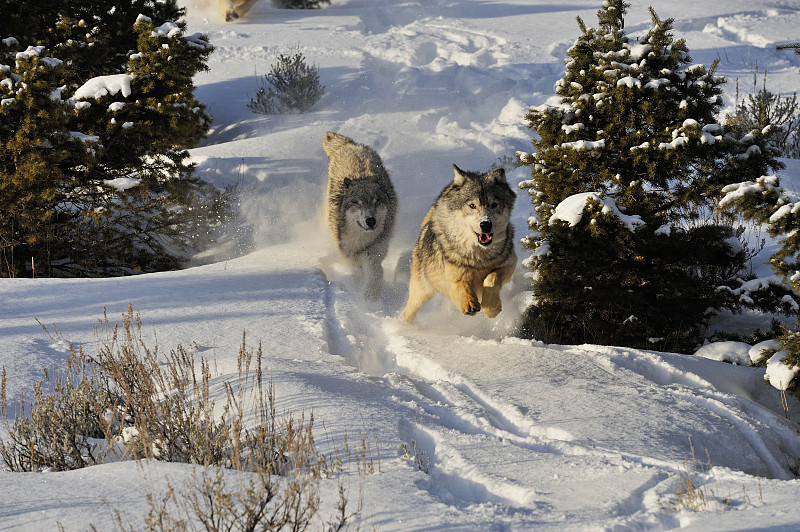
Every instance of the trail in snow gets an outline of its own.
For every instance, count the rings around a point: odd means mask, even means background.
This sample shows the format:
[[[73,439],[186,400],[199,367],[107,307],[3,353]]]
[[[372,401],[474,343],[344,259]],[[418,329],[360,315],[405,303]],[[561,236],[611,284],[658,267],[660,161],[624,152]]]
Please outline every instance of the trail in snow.
[[[666,477],[665,473],[631,461],[619,455],[604,457],[584,447],[568,444],[573,437],[561,428],[536,422],[510,401],[486,391],[460,373],[444,367],[437,359],[437,352],[451,350],[452,345],[437,350],[437,344],[474,343],[471,339],[433,332],[417,336],[405,326],[399,326],[394,316],[399,307],[389,301],[382,309],[365,312],[348,291],[339,288],[332,292],[332,328],[350,331],[347,344],[338,348],[363,370],[377,375],[385,372],[384,379],[413,413],[414,425],[407,421],[398,426],[401,441],[414,442],[430,463],[430,492],[449,504],[457,505],[494,504],[525,511],[526,521],[543,526],[550,520],[558,521],[562,514],[550,515],[553,507],[585,515],[571,516],[588,522],[626,513],[625,508],[640,507],[641,501],[631,501],[627,490],[644,493]],[[574,500],[577,490],[597,499],[598,508],[587,513],[582,502],[571,507],[563,501]],[[602,489],[612,480],[619,487],[619,469],[628,470],[622,496]],[[476,361],[475,353],[456,351],[467,360]],[[536,516],[548,515],[546,520]]]
[[[328,285],[329,328],[336,332],[332,348],[361,371],[381,378],[408,413],[398,428],[398,437],[405,442],[415,441],[429,463],[429,492],[451,505],[495,504],[522,511],[526,520],[547,528],[560,520],[549,512],[556,507],[574,522],[590,523],[610,520],[624,526],[678,526],[672,516],[654,512],[659,495],[686,466],[685,460],[695,452],[702,462],[709,460],[717,467],[739,469],[761,477],[792,478],[785,457],[794,455],[799,435],[787,424],[782,424],[775,413],[748,399],[717,388],[711,381],[729,382],[718,374],[719,362],[689,357],[598,346],[548,346],[508,337],[508,330],[493,330],[489,319],[459,316],[441,297],[433,300],[418,324],[406,325],[397,318],[405,297],[404,286],[389,284],[381,303],[370,305],[359,300],[356,277],[337,269],[337,281]],[[586,498],[594,498],[597,504],[585,505]],[[519,379],[527,379],[528,386],[519,387]],[[751,369],[738,367],[740,375]]]

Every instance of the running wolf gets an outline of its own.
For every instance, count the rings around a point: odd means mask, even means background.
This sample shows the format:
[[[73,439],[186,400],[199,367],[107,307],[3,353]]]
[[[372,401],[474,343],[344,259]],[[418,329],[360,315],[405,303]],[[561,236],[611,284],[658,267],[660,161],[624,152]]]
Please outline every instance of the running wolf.
[[[245,15],[251,8],[255,4],[257,0],[219,0],[219,6],[220,12],[228,23]]]
[[[492,319],[502,311],[500,291],[503,284],[509,281],[515,269],[517,260],[514,248],[513,228],[509,220],[516,196],[507,182],[504,170],[499,168],[484,174],[463,171],[454,165],[454,179],[441,193],[422,221],[419,239],[412,251],[411,272],[408,299],[403,315],[405,321],[412,322],[418,311],[438,292],[449,298],[464,315],[474,315],[481,310]]]
[[[397,213],[397,197],[388,173],[384,167],[378,154],[367,146],[355,143],[352,139],[330,131],[324,134],[323,148],[329,159],[328,178],[324,217],[331,235],[340,255],[345,262],[362,270],[364,274],[364,293],[367,300],[375,300],[380,296],[383,282],[382,262],[386,255],[393,232]]]

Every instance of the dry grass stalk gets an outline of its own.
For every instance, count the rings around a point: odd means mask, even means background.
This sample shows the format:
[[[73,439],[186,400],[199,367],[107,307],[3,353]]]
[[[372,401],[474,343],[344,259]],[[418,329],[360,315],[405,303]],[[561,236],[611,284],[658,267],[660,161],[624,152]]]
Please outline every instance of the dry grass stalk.
[[[713,465],[706,449],[706,454],[708,461],[705,465],[696,459],[694,445],[689,437],[691,461],[684,459],[684,469],[678,471],[680,481],[675,492],[675,497],[666,504],[659,499],[659,504],[662,509],[677,512],[684,510],[701,511],[716,511],[731,507],[735,504],[732,497],[718,498],[712,488],[708,485],[713,479]],[[751,504],[743,484],[743,504]],[[759,498],[763,503],[763,495],[761,491],[761,484],[759,478]]]
[[[782,405],[786,419],[791,419],[790,416],[790,412],[788,402],[786,395],[785,389],[782,388],[782,384],[781,382],[780,396]]]
[[[410,443],[410,447],[404,443],[400,444],[403,451],[403,457],[407,460],[413,460],[419,470],[427,474],[429,473],[430,465],[430,456],[426,456],[426,451],[422,450],[419,445],[419,441],[417,433],[417,419],[415,413],[414,428],[414,437]]]

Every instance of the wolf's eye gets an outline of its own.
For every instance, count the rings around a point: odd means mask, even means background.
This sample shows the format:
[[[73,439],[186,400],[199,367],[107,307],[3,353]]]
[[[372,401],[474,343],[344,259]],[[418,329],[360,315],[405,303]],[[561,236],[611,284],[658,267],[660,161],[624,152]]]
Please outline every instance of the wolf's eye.
[[[476,207],[475,203],[471,203],[468,205],[470,209],[476,209]]]
[[[498,207],[498,203],[497,202],[493,202],[491,205],[492,210],[493,209],[496,209]]]

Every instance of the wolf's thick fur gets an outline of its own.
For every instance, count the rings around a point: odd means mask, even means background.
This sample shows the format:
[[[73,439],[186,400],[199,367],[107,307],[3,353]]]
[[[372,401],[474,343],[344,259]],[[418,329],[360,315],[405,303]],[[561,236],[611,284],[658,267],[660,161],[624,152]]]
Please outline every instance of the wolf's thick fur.
[[[352,139],[330,131],[324,134],[323,148],[329,159],[328,180],[324,217],[330,233],[343,260],[353,266],[361,268],[364,274],[364,294],[367,299],[374,300],[380,296],[383,280],[382,262],[386,255],[393,232],[397,213],[397,198],[390,178],[378,154],[367,146],[355,143]]]
[[[500,292],[502,285],[510,280],[517,263],[510,215],[515,201],[515,194],[507,183],[504,170],[500,168],[484,174],[463,171],[454,165],[454,180],[441,193],[422,221],[420,236],[412,252],[411,272],[408,300],[403,315],[405,321],[412,322],[418,311],[438,292],[449,298],[463,314],[472,315],[482,310],[491,319],[502,311]]]

